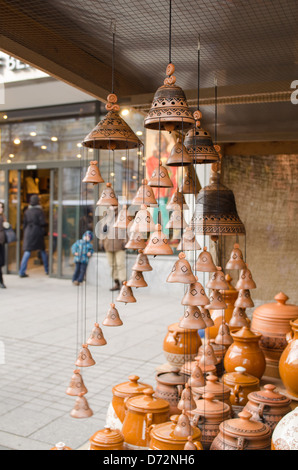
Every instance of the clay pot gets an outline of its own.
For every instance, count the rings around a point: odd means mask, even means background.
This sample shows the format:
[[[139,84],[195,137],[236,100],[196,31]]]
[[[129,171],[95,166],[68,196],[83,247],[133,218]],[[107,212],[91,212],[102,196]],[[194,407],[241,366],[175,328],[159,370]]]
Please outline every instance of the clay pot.
[[[97,167],[98,163],[97,161],[90,161],[90,163],[85,176],[82,182],[87,183],[91,183],[95,185],[96,184],[104,182],[104,181],[100,173],[98,166]]]
[[[230,258],[227,264],[226,265],[226,269],[237,270],[241,270],[246,268],[246,265],[243,259],[243,255],[240,249],[239,244],[236,243],[231,253]]]
[[[196,251],[202,249],[197,241],[194,233],[190,227],[186,227],[181,239],[180,242],[177,247],[177,251]]]
[[[201,252],[196,262],[196,271],[203,272],[215,272],[218,270],[217,269],[212,259],[212,258],[211,254],[207,251],[207,247],[205,247],[204,246],[202,254]]]
[[[247,316],[244,308],[235,307],[233,311],[233,313],[229,323],[230,332],[235,333],[241,329],[243,327],[247,326],[249,327],[251,323],[250,319]]]
[[[277,391],[275,386],[270,384],[266,384],[263,390],[251,392],[248,396],[248,403],[246,404],[244,409],[248,411],[252,414],[252,419],[266,423],[270,428],[272,432],[278,423],[285,415],[291,411],[291,400]]]
[[[118,200],[112,187],[111,183],[106,183],[106,187],[102,192],[100,197],[96,205],[99,206],[118,206]]]
[[[72,396],[79,396],[80,393],[85,394],[88,392],[87,388],[86,388],[79,369],[78,371],[77,369],[73,371],[73,375],[71,379],[70,384],[66,391],[66,394]]]
[[[160,224],[155,225],[155,231],[152,233],[145,249],[144,250],[144,254],[157,256],[158,255],[166,255],[173,254],[172,248],[170,247],[169,242],[169,241],[166,236],[162,231],[162,228]]]
[[[287,336],[288,345],[283,352],[280,358],[279,365],[279,370],[280,376],[285,387],[288,395],[296,401],[298,398],[298,337],[298,319],[294,321],[290,321],[292,332],[288,333]]]
[[[196,357],[198,349],[202,343],[199,335],[197,330],[187,329],[180,328],[178,323],[173,323],[168,328],[168,332],[163,342],[163,350],[168,363],[174,367],[181,367],[185,361],[192,361]]]
[[[191,377],[192,374],[195,369],[196,365],[199,364],[199,359],[200,361],[201,356],[196,356],[194,361],[188,361],[184,363],[180,370],[181,373],[183,373],[189,377]],[[216,375],[217,373],[217,369],[216,365],[211,364],[209,365],[203,364],[199,365],[205,379],[208,375],[212,374]]]
[[[229,406],[231,412],[231,403],[230,398],[231,390],[228,386],[223,383],[219,381],[218,376],[210,374],[206,377],[206,381],[205,385],[197,387],[193,387],[192,389],[194,396],[195,400],[200,400],[205,393],[211,393],[215,399],[225,403]]]
[[[182,305],[195,306],[204,306],[208,304],[209,304],[209,300],[207,296],[206,295],[204,288],[200,282],[198,282],[198,278],[199,277],[195,276],[196,282],[192,283],[188,286],[187,285],[187,290],[181,302]]]
[[[259,378],[261,378],[265,372],[266,364],[264,353],[259,346],[259,342],[261,335],[256,335],[248,327],[244,327],[236,333],[231,333],[234,341],[229,347],[225,355],[224,364],[225,370],[228,372],[233,372],[236,367],[241,366],[245,367],[247,373]]]
[[[298,316],[298,306],[289,304],[286,303],[289,298],[282,292],[273,297],[278,303],[270,303],[262,305],[254,310],[252,318],[251,329],[253,332],[261,334],[260,346],[265,355],[267,366],[266,375],[268,371],[271,376],[279,377],[278,368],[281,355],[287,344],[286,336],[291,330],[290,320],[294,321]]]
[[[181,140],[182,139],[178,139],[177,143],[174,145],[171,151],[167,161],[166,164],[168,166],[172,166],[177,167],[189,165],[193,162],[192,158],[189,154],[186,148],[183,144]]]
[[[248,394],[252,392],[260,390],[260,382],[258,378],[246,373],[245,367],[236,367],[234,372],[227,373],[223,375],[222,379],[223,383],[229,387],[231,391],[230,396],[230,400],[234,416],[237,416],[240,411],[244,408],[248,401]]]
[[[94,451],[103,450],[124,450],[123,446],[124,438],[122,434],[119,430],[113,430],[106,426],[105,429],[100,430],[95,433],[89,440],[89,450],[96,450]]]
[[[172,188],[173,184],[168,174],[167,168],[163,166],[161,162],[160,162],[159,166],[154,170],[148,183],[150,187]]]
[[[148,181],[147,179],[143,179],[142,181],[142,185],[141,185],[132,201],[132,205],[144,205],[153,207],[157,206],[157,202],[154,195],[153,189],[148,185]]]
[[[173,415],[168,422],[151,426],[150,434],[150,444],[149,448],[153,450],[162,450],[166,451],[179,450],[187,450],[186,446],[190,441],[192,445],[191,450],[203,450],[202,445],[200,441],[201,437],[201,431],[198,429],[190,425],[189,421],[185,423],[178,422],[177,416]],[[187,416],[181,415],[180,420],[188,419]],[[182,433],[180,429],[184,429],[191,434]]]
[[[271,431],[268,425],[252,420],[252,414],[246,411],[239,412],[239,418],[230,419],[223,422],[219,425],[219,433],[211,445],[210,450],[270,450],[271,444]]]
[[[179,326],[180,328],[184,328],[194,330],[198,330],[205,329],[206,325],[202,317],[201,311],[200,311],[199,307],[189,306],[188,305],[185,309],[183,317],[180,319]]]
[[[94,327],[91,332],[90,336],[87,341],[87,344],[90,346],[102,346],[107,344],[106,340],[105,339],[101,328],[100,328],[98,323],[95,323]]]
[[[84,393],[80,393],[77,398],[73,409],[70,414],[71,417],[78,419],[82,419],[91,417],[93,415],[93,411],[90,408],[87,400],[84,395]]]
[[[125,404],[127,409],[124,420],[122,430],[125,443],[125,448],[129,450],[148,449],[150,441],[150,428],[152,424],[159,424],[167,421],[169,417],[169,406],[168,402],[160,398],[153,398],[154,391],[151,387],[143,391],[143,394],[128,399]]]
[[[132,268],[132,270],[143,272],[148,271],[152,271],[153,268],[151,266],[148,259],[147,255],[144,254],[142,249],[137,252],[139,253],[137,257],[136,261]]]
[[[180,400],[181,396],[185,383],[187,379],[185,375],[180,373],[178,367],[170,372],[162,372],[157,374],[155,378],[157,383],[155,393],[155,397],[164,399],[169,403],[170,407],[170,415],[179,414],[182,412],[177,406]]]
[[[172,283],[177,283],[192,284],[196,282],[196,279],[192,271],[191,267],[189,263],[185,258],[185,255],[182,251],[180,254],[179,252],[179,257],[178,261],[176,261],[172,269],[172,270],[167,279],[167,282]]]
[[[296,408],[290,412],[283,417],[279,422],[273,431],[271,445],[271,450],[298,450],[297,430],[298,424],[298,408]]]

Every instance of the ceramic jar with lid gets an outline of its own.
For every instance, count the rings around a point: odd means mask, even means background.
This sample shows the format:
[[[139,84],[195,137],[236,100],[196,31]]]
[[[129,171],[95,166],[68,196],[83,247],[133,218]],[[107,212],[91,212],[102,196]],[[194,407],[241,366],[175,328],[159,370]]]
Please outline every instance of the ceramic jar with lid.
[[[252,392],[260,390],[260,382],[258,378],[246,373],[245,368],[241,367],[236,367],[234,372],[227,373],[223,375],[222,380],[225,385],[229,387],[231,391],[230,396],[230,401],[232,406],[233,416],[236,417],[240,411],[241,412],[248,401],[248,394]]]
[[[219,426],[222,421],[227,420],[230,416],[230,406],[225,403],[215,399],[215,396],[211,393],[205,393],[202,398],[196,401],[197,408],[187,413],[191,416],[191,420],[192,424],[200,429],[202,433],[202,437],[201,441],[204,449],[208,450],[219,431]]]
[[[106,426],[112,429],[119,429],[121,430],[125,415],[125,400],[134,396],[142,394],[144,389],[153,388],[149,385],[144,383],[139,382],[139,377],[136,375],[132,375],[128,377],[129,381],[115,385],[112,390],[113,396],[112,401],[109,406],[106,419]]]
[[[195,400],[201,399],[203,395],[207,393],[211,393],[215,399],[223,402],[227,404],[231,409],[231,404],[230,397],[231,391],[230,387],[219,381],[217,376],[211,374],[206,377],[206,382],[205,386],[197,387],[192,387],[192,392]]]
[[[244,409],[248,411],[252,414],[252,419],[268,424],[272,432],[282,417],[291,411],[291,400],[277,391],[275,386],[271,384],[266,384],[263,390],[252,392],[248,395],[248,402],[245,406]]]
[[[268,303],[260,306],[254,310],[251,325],[251,330],[254,332],[262,335],[260,341],[260,346],[265,355],[267,366],[266,375],[278,377],[278,366],[279,360],[283,351],[287,345],[286,335],[291,331],[290,321],[293,321],[298,318],[298,306],[287,303],[288,298],[285,294],[281,292],[274,297],[277,303]]]
[[[287,338],[288,344],[282,354],[280,358],[279,365],[279,373],[283,383],[286,389],[287,395],[295,400],[298,400],[298,319],[294,320],[296,321],[291,321],[290,324],[292,331],[287,334]]]
[[[298,450],[298,441],[297,437],[298,423],[298,408],[296,408],[290,412],[283,417],[276,426],[274,430],[272,435],[271,446],[271,450]]]
[[[163,350],[166,358],[169,364],[174,367],[180,367],[187,361],[192,361],[196,356],[198,350],[202,343],[199,335],[197,330],[186,329],[179,327],[179,323],[173,323],[168,328],[168,332],[163,342]]]
[[[156,383],[155,397],[164,399],[169,403],[170,407],[170,415],[180,414],[182,412],[177,407],[179,401],[185,384],[189,378],[185,374],[181,374],[177,368],[169,372],[161,372],[156,375]]]
[[[151,424],[159,424],[167,421],[169,417],[169,403],[165,400],[153,397],[154,391],[151,387],[143,391],[143,394],[127,399],[125,405],[127,409],[123,424],[122,431],[124,438],[124,444],[125,448],[131,450],[148,449],[150,440],[149,432]]]
[[[236,333],[230,333],[234,341],[229,347],[225,355],[224,362],[224,367],[227,372],[233,372],[237,366],[245,367],[247,373],[259,378],[261,378],[265,372],[266,364],[264,353],[259,346],[260,334],[254,334],[247,325]]]
[[[49,450],[73,450],[70,447],[66,446],[66,444],[62,442],[60,442],[56,444],[55,447],[54,447]]]
[[[122,433],[118,429],[112,430],[106,426],[105,429],[97,431],[89,440],[89,450],[123,450],[123,446],[124,438]]]
[[[243,410],[243,411],[239,413],[239,418],[230,419],[223,422],[219,425],[219,433],[215,438],[210,448],[212,450],[270,450],[271,446],[271,431],[269,426],[258,421],[253,421],[251,413]]]

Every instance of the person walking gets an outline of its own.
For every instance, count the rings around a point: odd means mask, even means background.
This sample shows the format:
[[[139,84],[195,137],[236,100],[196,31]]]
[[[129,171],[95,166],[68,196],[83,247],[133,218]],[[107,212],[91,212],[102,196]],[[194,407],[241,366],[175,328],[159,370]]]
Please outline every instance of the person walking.
[[[32,251],[40,251],[41,256],[46,274],[48,274],[48,257],[45,248],[45,244],[44,240],[46,223],[44,212],[40,205],[39,196],[36,194],[31,196],[30,200],[30,204],[24,214],[23,226],[24,230],[23,247],[24,252],[20,266],[19,275],[22,279],[29,276],[26,273],[27,265]]]
[[[71,247],[72,253],[74,255],[75,267],[75,271],[72,278],[73,285],[79,286],[83,281],[85,277],[86,272],[90,257],[91,257],[94,252],[93,246],[91,242],[93,239],[93,233],[88,230],[83,234],[82,239],[77,240]]]
[[[5,220],[4,209],[4,205],[1,201],[0,206],[0,288],[6,288],[6,287],[3,280],[2,268],[5,264],[5,232],[4,228]]]

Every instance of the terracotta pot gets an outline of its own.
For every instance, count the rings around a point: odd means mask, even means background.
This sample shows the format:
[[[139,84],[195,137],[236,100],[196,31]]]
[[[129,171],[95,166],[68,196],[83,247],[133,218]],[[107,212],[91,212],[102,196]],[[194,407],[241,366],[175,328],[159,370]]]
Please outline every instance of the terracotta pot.
[[[143,449],[148,449],[150,441],[150,428],[152,424],[159,424],[165,422],[169,419],[169,406],[168,402],[162,399],[153,397],[154,391],[150,388],[144,390],[144,394],[129,398],[126,402],[127,413],[126,412],[123,424],[122,431],[125,443],[124,445],[126,449],[132,450]]]
[[[203,395],[207,393],[211,393],[215,399],[221,401],[225,403],[229,406],[231,412],[231,404],[230,397],[231,391],[230,387],[219,381],[217,376],[211,374],[206,377],[206,382],[205,386],[197,387],[192,387],[192,390],[195,400],[201,399]]]
[[[271,446],[271,431],[268,425],[252,420],[252,415],[246,411],[242,411],[237,418],[226,420],[219,425],[219,433],[213,442],[210,448],[212,450],[270,450]]]
[[[182,392],[185,384],[187,380],[187,376],[180,373],[178,368],[170,372],[161,372],[156,375],[156,381],[157,383],[155,393],[155,397],[164,399],[169,403],[170,407],[170,415],[177,415],[181,413],[181,410],[177,406],[181,397]]]
[[[150,432],[150,449],[155,450],[184,450],[184,446],[189,440],[189,435],[185,436],[181,433],[176,431],[177,427],[177,416],[171,416],[171,421],[162,424],[152,425]],[[203,450],[202,445],[200,441],[201,437],[201,431],[197,428],[191,426],[190,430],[192,442],[197,450]]]
[[[246,404],[244,409],[248,411],[252,414],[252,419],[268,424],[272,432],[277,424],[283,417],[292,410],[290,406],[291,400],[277,391],[275,385],[267,384],[264,389],[256,392],[251,392],[248,396],[248,403]]]
[[[196,356],[198,350],[202,343],[199,335],[197,330],[185,329],[179,327],[179,323],[173,323],[168,328],[168,332],[164,340],[163,345],[163,350],[166,358],[169,364],[175,367],[181,367],[185,361],[192,361]]]
[[[265,356],[259,346],[259,342],[261,335],[256,335],[248,327],[244,327],[236,333],[231,334],[234,340],[234,341],[227,350],[224,360],[224,367],[227,372],[233,372],[237,366],[241,366],[245,367],[247,373],[259,378],[263,376],[266,366]]]
[[[279,422],[273,431],[271,445],[271,450],[298,450],[297,427],[298,429],[298,408],[295,408],[294,410],[284,416]]]
[[[287,338],[288,344],[282,354],[280,358],[279,365],[279,370],[280,376],[289,396],[296,400],[298,399],[298,319],[294,320],[296,321],[291,321],[290,324],[292,328],[292,332],[288,333]]]
[[[89,440],[89,450],[123,450],[123,446],[124,438],[122,434],[119,430],[112,430],[107,427],[105,429],[97,431]]]
[[[229,387],[231,391],[230,396],[230,401],[232,406],[233,416],[237,416],[240,411],[244,408],[248,401],[248,394],[254,391],[260,391],[260,382],[258,378],[246,373],[245,368],[241,367],[236,367],[234,372],[227,373],[223,375],[222,379],[223,383]]]
[[[286,334],[291,331],[290,321],[294,321],[298,316],[298,306],[289,304],[287,304],[288,297],[284,293],[279,293],[274,298],[277,303],[270,303],[262,305],[254,310],[251,325],[251,330],[254,332],[262,335],[260,341],[260,346],[265,355],[267,365],[269,366],[278,368],[279,360],[283,351],[287,345]]]

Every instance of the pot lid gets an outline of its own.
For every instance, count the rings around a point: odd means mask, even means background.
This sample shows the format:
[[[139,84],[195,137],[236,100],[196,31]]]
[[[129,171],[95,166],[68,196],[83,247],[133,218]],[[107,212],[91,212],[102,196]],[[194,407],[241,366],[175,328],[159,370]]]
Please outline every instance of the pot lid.
[[[229,394],[230,392],[230,388],[222,382],[218,382],[218,377],[215,375],[211,374],[206,377],[206,385],[201,387],[196,387],[195,390],[196,393],[200,393],[202,394],[207,393],[211,393],[215,395]]]
[[[188,379],[185,374],[180,374],[180,369],[176,368],[169,372],[162,372],[157,374],[156,376],[156,380],[160,383],[167,385],[184,385],[187,381]]]
[[[222,421],[223,415],[230,412],[230,406],[223,402],[216,399],[214,393],[205,393],[202,398],[196,401],[197,408],[189,412],[193,415],[200,415],[213,417],[218,416]]]
[[[271,430],[269,426],[261,422],[252,420],[252,414],[247,411],[243,410],[238,414],[238,418],[226,420],[220,424],[220,428],[221,432],[237,437],[244,437],[250,439],[258,439],[271,436]]]
[[[129,381],[117,385],[113,387],[112,391],[114,396],[122,397],[122,398],[134,396],[143,393],[143,390],[152,387],[149,385],[144,383],[138,382],[139,378],[137,375],[132,375],[128,377]]]
[[[158,424],[153,427],[151,431],[151,436],[159,440],[159,441],[168,442],[172,444],[184,442],[188,442],[188,437],[176,435],[174,432],[178,422],[179,415],[173,415],[170,417],[170,421],[164,423]],[[191,433],[192,441],[200,440],[202,435],[200,429],[195,427],[191,426]]]
[[[123,434],[117,429],[110,429],[107,425],[105,428],[96,432],[89,440],[91,444],[98,446],[103,445],[101,446],[113,445],[121,443],[123,443],[124,439]]]
[[[232,338],[233,336],[234,341],[253,342],[259,341],[260,337],[261,339],[261,334],[254,334],[248,326],[243,326],[240,330],[235,333],[231,333]]]
[[[147,388],[143,390],[143,395],[138,395],[134,397],[129,398],[126,402],[126,407],[129,409],[144,413],[150,412],[153,413],[159,413],[166,412],[169,408],[169,404],[166,400],[159,398],[153,397],[154,391],[152,388]]]
[[[233,386],[237,384],[245,386],[254,386],[259,384],[259,380],[258,378],[246,373],[246,369],[243,367],[240,366],[236,367],[234,372],[227,373],[223,375],[223,380],[227,385],[231,385]]]
[[[271,406],[275,406],[288,405],[291,403],[291,399],[282,394],[277,391],[275,386],[271,384],[266,384],[263,390],[255,391],[248,394],[248,400],[258,403],[264,403]]]
[[[298,318],[298,305],[286,303],[288,299],[289,299],[287,295],[280,291],[274,298],[277,303],[270,303],[264,304],[256,308],[253,313],[253,316],[261,317],[267,319],[271,321],[282,320],[292,320]]]

